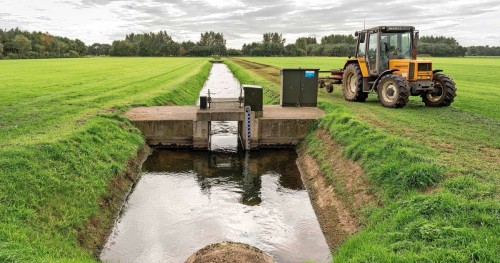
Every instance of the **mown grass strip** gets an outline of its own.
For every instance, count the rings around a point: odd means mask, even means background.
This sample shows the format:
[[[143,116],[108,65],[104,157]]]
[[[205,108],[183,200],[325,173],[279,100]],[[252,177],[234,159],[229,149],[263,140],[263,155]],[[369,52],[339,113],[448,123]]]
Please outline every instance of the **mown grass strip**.
[[[2,110],[0,118],[15,124],[17,119],[11,109],[15,108],[23,114],[46,112],[55,116],[59,113],[63,116],[47,127],[19,119],[20,124],[30,127],[9,140],[2,139],[0,153],[0,262],[94,262],[93,252],[82,249],[79,238],[89,219],[99,214],[100,200],[108,200],[109,193],[106,188],[113,179],[122,176],[127,167],[127,162],[135,157],[137,150],[145,144],[139,130],[119,115],[133,105],[193,104],[207,77],[211,66],[207,59],[196,59],[176,61],[175,59],[155,60],[139,59],[97,59],[96,63],[109,63],[131,73],[135,66],[135,77],[155,72],[168,71],[169,62],[184,68],[160,81],[139,83],[126,80],[114,91],[95,83],[91,84],[93,93],[88,90],[80,91],[77,83],[70,93],[61,87],[48,92],[33,87],[37,96],[30,98],[12,96],[8,104],[0,103]],[[92,78],[92,72],[100,72],[104,65],[97,66],[92,64],[80,65],[80,61],[47,60],[38,62],[60,70],[67,70],[61,64],[72,63],[83,72],[72,72],[83,79]],[[84,98],[98,94],[104,94],[74,111],[68,105],[59,112],[61,105],[50,104],[52,91],[55,96],[63,96],[57,101],[64,102],[75,94]],[[16,108],[16,103],[31,99],[40,101],[36,109],[26,108]],[[23,91],[36,81],[28,77],[26,81],[18,83],[19,87],[9,86],[11,92]],[[48,139],[41,138],[30,142],[15,142],[20,138],[35,136],[43,132]],[[101,74],[105,83],[120,82],[121,76]],[[30,61],[24,61],[24,65],[31,66]],[[6,75],[16,78],[12,72]],[[163,69],[159,67],[158,62],[164,65]],[[63,81],[55,74],[57,81]],[[102,67],[95,71],[93,67]],[[130,88],[127,83],[136,87]]]
[[[279,90],[276,86],[274,82],[258,76],[250,74],[239,65],[230,60],[225,60],[224,62],[228,67],[235,77],[241,84],[245,84],[258,85],[263,87],[264,104],[279,104],[280,99],[280,95]]]

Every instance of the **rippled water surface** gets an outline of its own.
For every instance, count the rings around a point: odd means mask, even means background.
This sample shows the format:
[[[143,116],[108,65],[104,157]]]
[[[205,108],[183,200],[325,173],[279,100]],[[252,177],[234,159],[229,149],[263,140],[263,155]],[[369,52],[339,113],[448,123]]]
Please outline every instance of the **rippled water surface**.
[[[302,262],[306,260],[314,260],[318,262],[327,262],[329,258],[329,251],[295,164],[296,152],[287,150],[233,154],[202,152],[174,151],[157,151],[146,162],[143,168],[144,174],[132,193],[117,224],[101,256],[102,260],[117,262],[183,262],[193,253],[209,244],[224,241],[233,241],[247,243],[263,250],[279,262]]]

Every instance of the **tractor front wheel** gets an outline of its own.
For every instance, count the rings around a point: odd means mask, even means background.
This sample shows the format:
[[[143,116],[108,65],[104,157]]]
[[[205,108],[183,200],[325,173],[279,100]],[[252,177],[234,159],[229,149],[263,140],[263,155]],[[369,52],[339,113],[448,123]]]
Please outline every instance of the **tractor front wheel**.
[[[330,84],[326,85],[326,90],[328,93],[332,93],[334,91],[334,87],[332,83],[328,83]]]
[[[451,78],[446,75],[442,74],[434,74],[433,78],[434,86],[434,91],[428,91],[421,95],[422,99],[426,106],[433,107],[439,107],[450,106],[454,99],[456,95],[456,91],[455,82]]]
[[[392,74],[388,74],[381,79],[377,87],[378,95],[379,99],[381,103],[384,107],[396,108],[400,108],[404,107],[407,103],[409,99],[410,91],[408,86],[404,80],[402,79],[400,75]]]
[[[342,85],[343,89],[343,93],[346,100],[351,101],[355,101],[362,102],[366,101],[368,94],[363,92],[363,78],[360,69],[358,65],[353,63],[348,65],[345,69],[343,75]]]

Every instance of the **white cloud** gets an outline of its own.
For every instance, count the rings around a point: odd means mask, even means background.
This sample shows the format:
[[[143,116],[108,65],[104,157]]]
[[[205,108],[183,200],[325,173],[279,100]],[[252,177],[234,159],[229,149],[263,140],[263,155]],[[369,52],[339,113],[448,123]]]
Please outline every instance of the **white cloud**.
[[[382,3],[365,0],[336,1],[318,0],[303,1],[299,0],[160,0],[147,0],[139,2],[130,0],[46,0],[42,1],[24,0],[0,0],[0,26],[5,29],[17,27],[32,31],[47,31],[53,34],[81,39],[89,45],[95,42],[109,43],[113,40],[122,39],[127,33],[165,30],[178,41],[198,41],[200,33],[211,30],[224,33],[229,47],[240,48],[242,44],[261,40],[263,32],[282,32],[288,43],[293,43],[296,38],[302,36],[317,36],[319,41],[322,36],[334,33],[339,34],[351,34],[365,25],[369,27],[387,24],[413,25],[424,35],[438,35],[453,36],[463,45],[482,45],[499,46],[500,38],[497,28],[500,24],[500,4],[497,0],[455,1],[435,0],[437,1],[419,0],[411,2],[399,0],[389,0]]]

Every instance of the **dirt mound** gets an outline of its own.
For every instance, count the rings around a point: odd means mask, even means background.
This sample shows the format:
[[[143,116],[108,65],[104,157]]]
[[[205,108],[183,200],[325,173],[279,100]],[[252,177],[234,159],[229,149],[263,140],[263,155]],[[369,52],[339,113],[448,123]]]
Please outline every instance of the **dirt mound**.
[[[244,263],[271,263],[275,261],[269,256],[262,251],[256,248],[249,245],[240,243],[232,242],[221,242],[223,243],[212,244],[205,247],[201,249],[187,259],[186,263],[221,263],[225,262]]]

